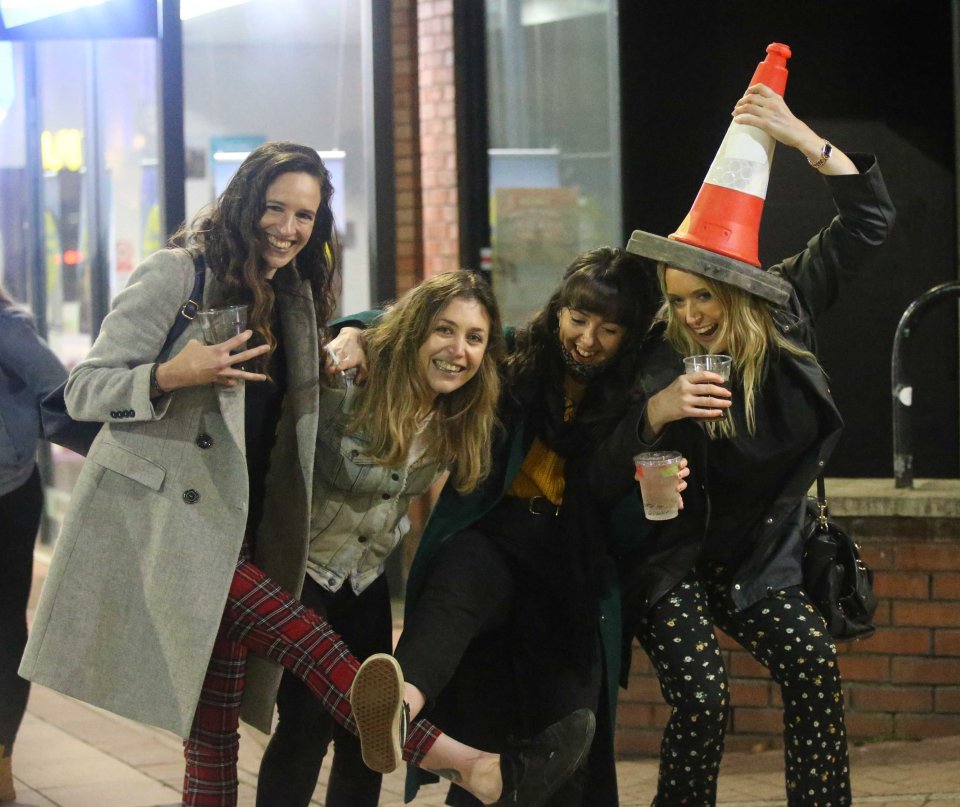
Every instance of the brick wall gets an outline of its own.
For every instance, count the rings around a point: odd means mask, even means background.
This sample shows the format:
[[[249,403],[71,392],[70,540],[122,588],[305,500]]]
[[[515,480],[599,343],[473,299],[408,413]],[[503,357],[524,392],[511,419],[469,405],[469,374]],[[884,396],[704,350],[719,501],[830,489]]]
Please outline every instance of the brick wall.
[[[960,518],[863,517],[838,519],[860,543],[865,559],[875,571],[875,588],[881,600],[876,617],[877,633],[869,639],[840,645],[840,664],[845,686],[848,732],[853,743],[891,738],[904,739],[960,734]],[[730,679],[732,710],[727,746],[730,751],[781,747],[782,722],[779,691],[759,664],[735,643],[721,633],[720,641]],[[620,756],[657,755],[661,732],[668,717],[651,665],[641,650],[635,646],[629,690],[621,691],[617,743]]]
[[[394,77],[394,130],[396,185],[397,293],[401,294],[424,278],[447,270],[459,268],[459,227],[453,27],[453,0],[395,0],[391,6]]]
[[[417,34],[417,0],[394,0],[391,6],[391,20],[393,67],[394,156],[396,199],[396,279],[397,295],[416,285],[423,276],[420,139]]]
[[[419,68],[420,146],[423,224],[423,276],[428,277],[447,270],[459,268],[459,226],[454,75],[453,18],[453,0],[418,0],[417,9]]]

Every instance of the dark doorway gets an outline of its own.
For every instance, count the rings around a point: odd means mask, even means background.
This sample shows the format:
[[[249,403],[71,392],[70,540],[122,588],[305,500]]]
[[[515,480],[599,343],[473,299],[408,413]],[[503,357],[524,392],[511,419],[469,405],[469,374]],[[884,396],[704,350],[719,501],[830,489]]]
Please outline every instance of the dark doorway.
[[[758,3],[747,0],[706,3],[689,0],[660,4],[624,0],[620,5],[623,118],[623,162],[625,239],[634,227],[665,235],[677,228],[696,195],[729,122],[730,113],[770,42],[784,42],[794,50],[785,97],[793,112],[844,150],[876,153],[898,210],[897,225],[878,263],[844,289],[839,303],[818,323],[819,355],[848,426],[828,468],[828,475],[846,477],[892,477],[890,358],[895,328],[907,304],[932,286],[958,277],[954,106],[958,89],[952,86],[954,29],[949,0],[909,3],[904,0],[852,0],[848,2]],[[906,365],[914,382],[914,444],[916,477],[957,477],[960,473],[958,410],[958,335],[956,306],[948,303],[931,310],[915,331]],[[776,154],[760,235],[760,258],[765,266],[794,253],[835,214],[828,192],[799,155],[781,147]]]

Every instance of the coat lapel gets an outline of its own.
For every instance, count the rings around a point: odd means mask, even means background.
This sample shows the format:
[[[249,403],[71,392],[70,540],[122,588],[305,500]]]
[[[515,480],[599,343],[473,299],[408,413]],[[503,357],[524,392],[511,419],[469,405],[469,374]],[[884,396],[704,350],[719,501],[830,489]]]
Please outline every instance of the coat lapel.
[[[245,457],[245,424],[244,420],[245,390],[244,385],[240,383],[237,387],[231,388],[218,385],[214,385],[220,411],[232,438],[241,452]],[[206,272],[204,292],[204,308],[222,305],[222,284],[208,265]],[[198,334],[197,338],[203,338]]]
[[[303,281],[297,294],[281,294],[278,299],[285,342],[288,374],[288,401],[296,421],[299,460],[303,476],[309,490],[312,483],[319,404],[319,338],[315,312],[308,282]]]
[[[231,435],[241,452],[245,457],[245,424],[244,417],[245,387],[243,383],[233,388],[216,385],[216,392],[221,413]]]

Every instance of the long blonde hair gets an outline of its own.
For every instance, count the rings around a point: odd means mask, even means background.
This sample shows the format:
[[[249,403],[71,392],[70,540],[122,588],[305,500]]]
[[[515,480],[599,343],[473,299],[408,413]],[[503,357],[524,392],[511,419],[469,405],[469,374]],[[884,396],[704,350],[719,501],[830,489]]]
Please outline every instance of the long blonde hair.
[[[748,432],[753,436],[756,427],[755,410],[757,394],[763,383],[767,369],[771,348],[776,351],[784,350],[796,356],[816,359],[812,353],[786,338],[776,326],[768,302],[735,286],[698,275],[706,288],[722,307],[724,316],[717,335],[717,341],[726,345],[725,350],[732,358],[732,374],[741,380],[744,397],[744,411]],[[683,271],[662,263],[658,267],[658,276],[665,299],[657,318],[666,322],[666,339],[682,357],[703,353],[703,347],[694,340],[689,330],[676,314],[667,294],[665,277],[667,268]],[[729,437],[737,433],[732,418],[726,417],[720,420],[704,422],[710,438]]]
[[[498,364],[505,350],[499,309],[488,283],[473,271],[457,270],[434,276],[406,293],[384,313],[380,321],[361,335],[368,362],[368,380],[357,392],[355,408],[348,429],[361,432],[371,440],[367,455],[386,467],[396,467],[406,462],[413,442],[425,421],[426,457],[453,464],[452,482],[461,493],[472,491],[490,471],[492,433],[497,422],[496,411],[500,388]],[[479,369],[472,379],[452,393],[437,396],[430,410],[423,407],[430,394],[419,364],[419,350],[429,336],[439,316],[449,303],[458,298],[477,301],[485,310],[489,320],[488,343]]]

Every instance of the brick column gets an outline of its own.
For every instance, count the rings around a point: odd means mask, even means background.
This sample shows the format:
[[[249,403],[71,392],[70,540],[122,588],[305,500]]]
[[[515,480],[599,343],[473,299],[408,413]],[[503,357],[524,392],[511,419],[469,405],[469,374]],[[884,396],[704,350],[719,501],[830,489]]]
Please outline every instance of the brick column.
[[[417,0],[395,0],[392,4],[392,36],[394,83],[393,92],[396,207],[396,292],[400,294],[417,284],[423,275],[422,218],[418,66],[417,41]]]
[[[423,260],[424,278],[447,270],[459,268],[459,226],[454,73],[453,0],[420,0],[417,4],[419,69],[420,132],[423,224]]]

